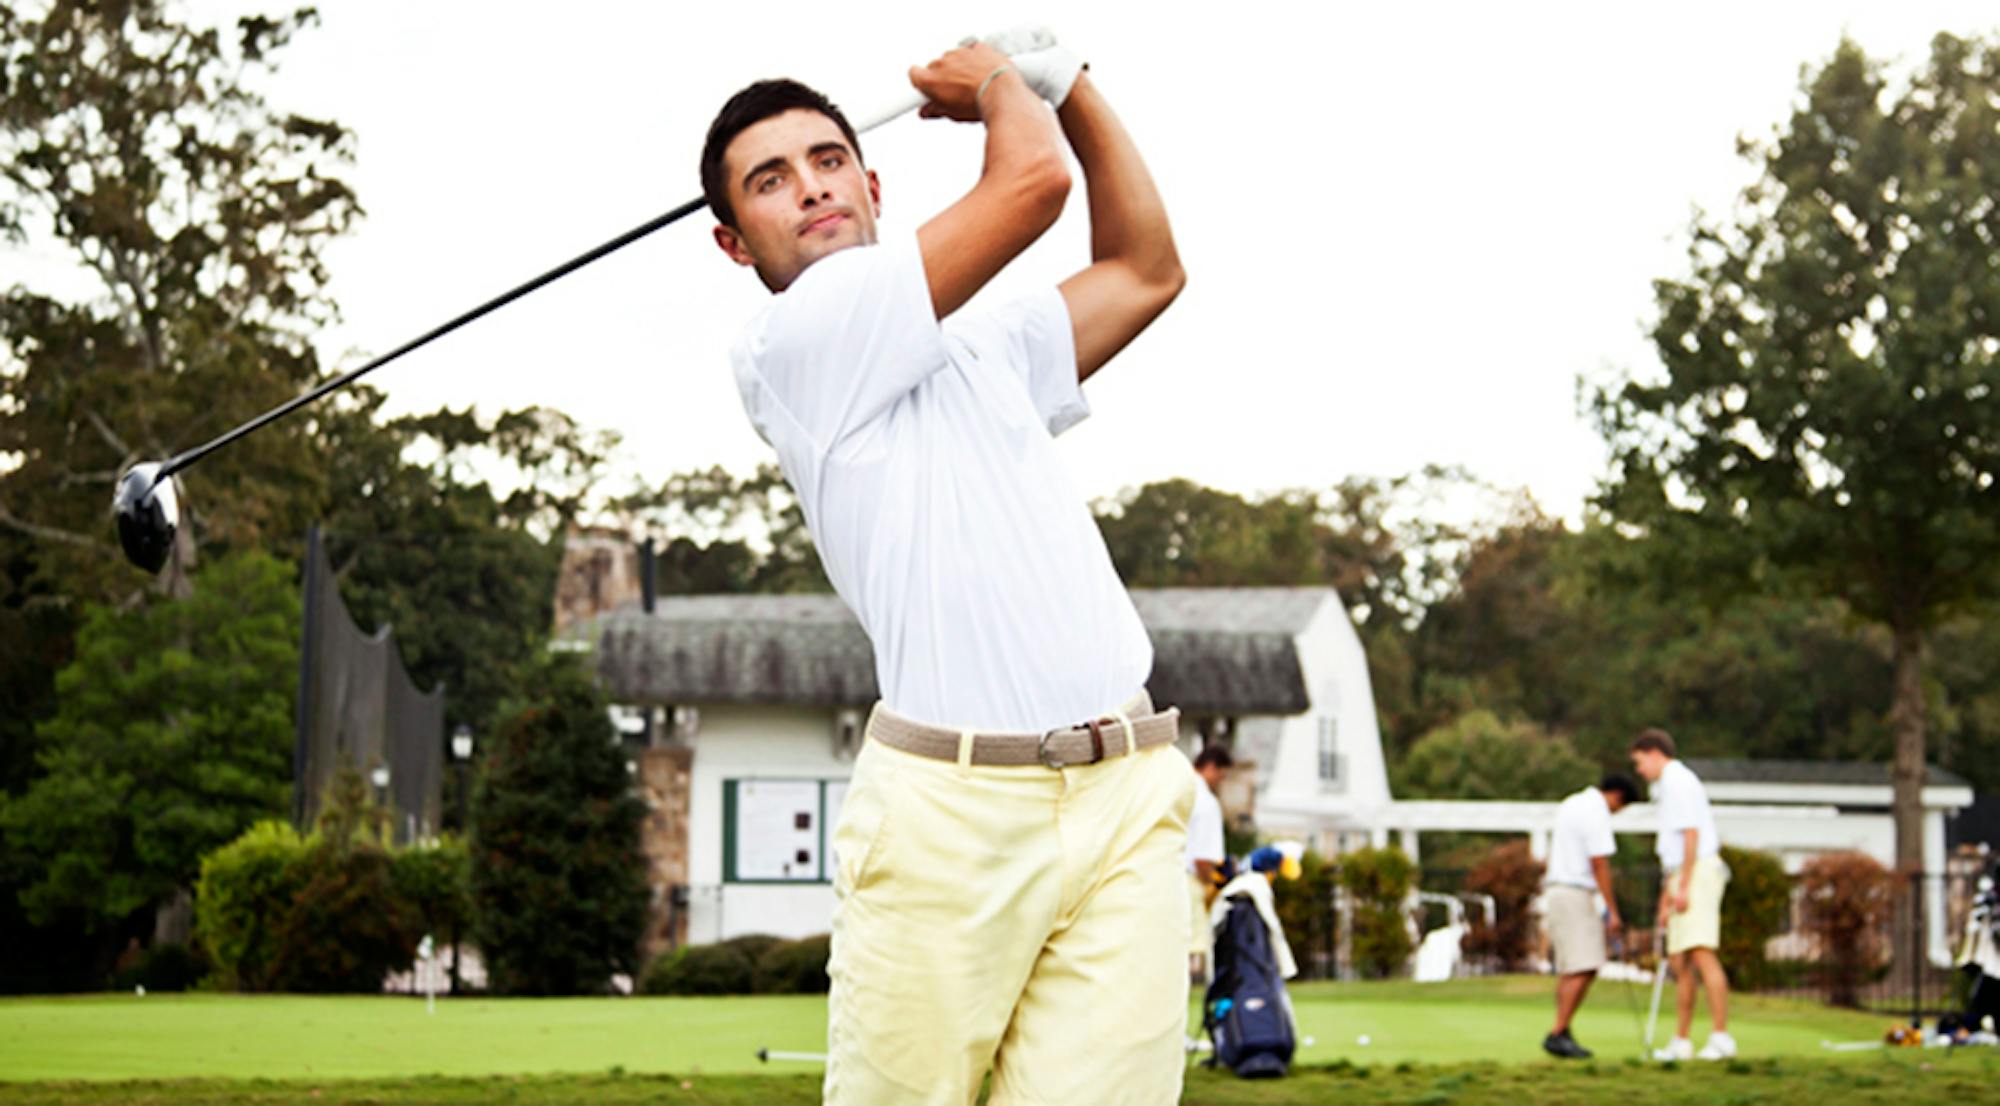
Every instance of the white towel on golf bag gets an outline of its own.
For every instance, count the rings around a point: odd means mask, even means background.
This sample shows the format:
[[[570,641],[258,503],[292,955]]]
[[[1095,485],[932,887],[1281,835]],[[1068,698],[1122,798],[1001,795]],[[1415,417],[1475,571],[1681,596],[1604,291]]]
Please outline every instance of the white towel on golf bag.
[[[1229,911],[1232,898],[1243,896],[1250,898],[1267,926],[1277,968],[1282,979],[1293,979],[1298,973],[1298,968],[1275,909],[1275,898],[1270,881],[1262,872],[1244,872],[1228,882],[1219,893],[1211,907],[1210,921],[1211,929],[1220,924]]]

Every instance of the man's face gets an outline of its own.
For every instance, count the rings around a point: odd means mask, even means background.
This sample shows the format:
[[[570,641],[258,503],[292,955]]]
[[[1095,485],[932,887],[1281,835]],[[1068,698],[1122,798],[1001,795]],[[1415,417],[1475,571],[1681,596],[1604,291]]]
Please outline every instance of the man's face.
[[[1614,814],[1621,810],[1626,804],[1623,792],[1615,790],[1607,790],[1602,793],[1609,812]]]
[[[1644,749],[1632,751],[1631,758],[1634,769],[1647,782],[1657,782],[1668,759],[1665,754],[1657,750]]]
[[[723,168],[736,225],[715,227],[716,243],[737,263],[753,267],[773,292],[785,290],[810,264],[844,248],[875,243],[881,191],[875,175],[864,168],[840,128],[829,116],[807,109],[794,109],[760,121],[737,135],[724,151]]]
[[[1216,764],[1211,763],[1199,766],[1196,770],[1211,792],[1217,792],[1228,770]]]

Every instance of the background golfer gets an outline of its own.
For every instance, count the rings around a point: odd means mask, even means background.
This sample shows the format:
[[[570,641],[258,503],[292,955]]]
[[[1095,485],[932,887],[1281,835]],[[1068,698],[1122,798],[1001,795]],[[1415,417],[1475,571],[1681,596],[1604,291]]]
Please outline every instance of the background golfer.
[[[1212,958],[1213,937],[1209,914],[1210,903],[1225,881],[1220,873],[1226,856],[1224,814],[1216,793],[1234,762],[1229,751],[1220,745],[1207,745],[1197,755],[1192,764],[1203,785],[1197,789],[1188,828],[1185,859],[1190,881],[1190,955],[1189,972],[1192,980],[1206,981]]]
[[[1155,714],[1143,694],[1152,648],[1082,497],[1057,461],[1051,438],[1089,413],[1079,386],[1167,306],[1184,280],[1161,201],[1133,144],[1074,56],[1061,51],[1011,59],[982,44],[952,51],[909,74],[930,116],[985,124],[984,167],[972,191],[911,234],[876,236],[884,191],[844,117],[818,93],[790,81],[756,83],[729,100],[712,125],[701,168],[720,247],[779,294],[747,327],[732,354],[742,400],[796,492],[830,579],[871,637],[881,692],[836,830],[827,1101],[837,1103],[972,1103],[989,1068],[996,1103],[1170,1103],[1179,1097],[1186,1007],[1183,846],[1197,778],[1177,749],[1174,713]],[[1064,136],[1088,182],[1093,263],[1059,285],[971,318],[953,313],[1056,220],[1070,190]]]
[[[1675,1037],[1655,1054],[1658,1059],[1724,1059],[1736,1055],[1737,1045],[1727,1031],[1728,980],[1718,957],[1721,901],[1730,875],[1719,855],[1720,844],[1709,799],[1697,775],[1677,758],[1674,741],[1664,730],[1648,729],[1634,739],[1629,751],[1636,772],[1652,784],[1652,798],[1658,808],[1659,827],[1656,850],[1664,872],[1657,920],[1666,928],[1666,949],[1676,982],[1677,1026]],[[1707,993],[1712,1022],[1710,1038],[1697,1055],[1690,1040],[1697,982]]]
[[[1597,787],[1586,787],[1564,799],[1557,809],[1545,879],[1544,914],[1557,974],[1555,1025],[1542,1043],[1545,1051],[1562,1058],[1588,1058],[1593,1054],[1575,1041],[1570,1029],[1571,1021],[1606,959],[1607,931],[1615,935],[1623,928],[1613,889],[1609,859],[1616,849],[1610,816],[1637,798],[1637,785],[1621,775],[1606,775]],[[1594,899],[1601,894],[1605,909],[1601,914]]]

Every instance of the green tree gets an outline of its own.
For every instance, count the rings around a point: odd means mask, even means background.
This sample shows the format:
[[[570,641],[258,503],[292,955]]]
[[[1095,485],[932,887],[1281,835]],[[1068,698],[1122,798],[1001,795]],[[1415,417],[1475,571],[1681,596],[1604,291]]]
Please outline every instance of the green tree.
[[[2000,412],[1991,395],[2000,363],[2000,272],[1992,264],[2000,223],[1993,183],[2000,175],[2000,46],[1939,35],[1926,66],[1893,88],[1881,65],[1848,40],[1803,79],[1803,102],[1771,139],[1741,147],[1760,175],[1732,220],[1696,219],[1686,276],[1657,282],[1659,321],[1652,332],[1666,376],[1625,381],[1597,395],[1596,412],[1615,465],[1601,503],[1615,518],[1653,533],[1660,579],[1711,596],[1787,590],[1842,600],[1853,613],[1887,629],[1893,658],[1894,810],[1899,868],[1923,867],[1920,790],[1926,762],[1925,638],[1942,620],[2000,594]]]
[[[97,933],[193,884],[203,854],[231,840],[259,818],[281,817],[287,809],[301,606],[287,565],[254,551],[213,561],[200,572],[201,587],[187,598],[155,601],[131,610],[91,607],[77,638],[77,658],[58,675],[59,710],[38,732],[40,777],[0,812],[0,829],[17,861],[28,873],[19,901],[37,925],[61,921]]]
[[[541,995],[603,993],[613,972],[637,973],[637,943],[646,920],[649,898],[639,834],[645,806],[633,795],[624,756],[610,722],[603,694],[572,658],[554,655],[527,686],[533,690],[529,704],[506,720],[487,749],[473,796],[472,882],[475,942],[484,954],[491,988],[499,993]]]
[[[85,600],[119,600],[148,582],[123,562],[106,524],[105,506],[121,467],[196,444],[295,394],[321,372],[308,334],[335,311],[324,294],[324,250],[359,213],[352,193],[337,175],[349,162],[350,136],[336,124],[274,110],[251,89],[292,35],[314,18],[309,10],[281,18],[245,17],[229,32],[177,23],[162,0],[105,4],[52,0],[35,11],[0,0],[0,244],[74,262],[71,294],[15,284],[0,291],[0,453],[20,462],[0,476],[0,524],[37,542],[36,572]],[[226,550],[294,538],[317,513],[324,486],[302,419],[256,435],[188,472],[182,566],[191,564],[197,540]]]
[[[1565,740],[1530,722],[1504,722],[1490,711],[1474,710],[1419,739],[1395,771],[1395,793],[1400,797],[1481,800],[1555,800],[1596,781],[1597,771]]]

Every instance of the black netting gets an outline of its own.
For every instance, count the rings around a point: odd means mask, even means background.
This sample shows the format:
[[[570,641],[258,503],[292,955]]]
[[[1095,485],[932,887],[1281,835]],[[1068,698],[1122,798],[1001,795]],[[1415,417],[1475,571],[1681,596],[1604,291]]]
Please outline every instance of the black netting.
[[[443,750],[444,697],[442,687],[420,693],[411,681],[387,627],[371,636],[357,627],[339,594],[317,527],[309,534],[305,576],[305,626],[294,771],[296,820],[303,829],[311,826],[341,763],[353,765],[378,801],[387,801],[397,842],[434,835],[438,831]],[[371,777],[378,766],[390,770],[386,794],[375,787]]]

